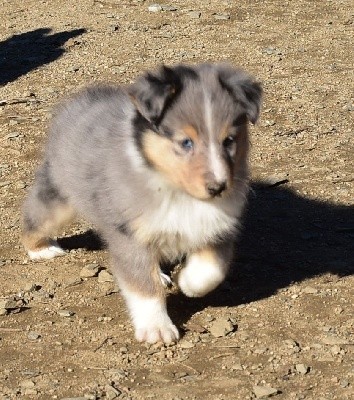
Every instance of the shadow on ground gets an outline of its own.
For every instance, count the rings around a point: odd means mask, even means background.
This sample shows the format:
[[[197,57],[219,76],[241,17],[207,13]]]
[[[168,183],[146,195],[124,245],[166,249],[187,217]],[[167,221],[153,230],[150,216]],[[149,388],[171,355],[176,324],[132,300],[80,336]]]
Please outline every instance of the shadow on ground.
[[[261,183],[255,183],[250,197],[241,235],[236,246],[236,259],[229,277],[219,288],[209,295],[200,299],[189,299],[180,294],[169,297],[169,309],[174,321],[180,326],[188,320],[190,316],[208,306],[234,306],[244,303],[249,303],[272,295],[280,289],[288,286],[293,282],[298,282],[326,273],[332,273],[342,277],[354,273],[354,207],[342,206],[307,199],[299,196],[285,186],[271,187]],[[60,244],[69,249],[81,247],[91,250],[98,250],[104,247],[95,234],[90,231],[82,235],[61,239]]]
[[[15,35],[0,43],[0,85],[4,85],[15,80],[21,76],[45,64],[47,64],[59,58],[65,51],[61,46],[69,39],[79,36],[87,31],[84,29],[78,29],[51,34],[51,28],[42,28],[31,31]]]

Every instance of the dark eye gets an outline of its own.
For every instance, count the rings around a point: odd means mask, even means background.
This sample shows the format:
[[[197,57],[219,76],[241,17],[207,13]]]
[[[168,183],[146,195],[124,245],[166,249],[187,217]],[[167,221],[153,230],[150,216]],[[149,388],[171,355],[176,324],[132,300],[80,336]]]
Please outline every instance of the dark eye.
[[[226,148],[230,148],[235,142],[235,138],[232,136],[228,136],[228,137],[224,139],[223,144],[224,147]]]
[[[194,145],[193,141],[189,138],[187,138],[183,140],[180,143],[181,147],[186,150],[190,150],[192,149]]]

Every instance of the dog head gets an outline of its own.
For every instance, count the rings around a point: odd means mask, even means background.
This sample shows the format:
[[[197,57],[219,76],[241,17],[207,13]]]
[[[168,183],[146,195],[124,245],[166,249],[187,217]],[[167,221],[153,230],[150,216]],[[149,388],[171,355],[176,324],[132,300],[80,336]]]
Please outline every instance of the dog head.
[[[255,123],[259,116],[262,92],[260,85],[244,72],[222,64],[203,64],[196,66],[180,65],[170,68],[164,66],[154,73],[148,73],[127,89],[136,109],[136,116],[134,121],[136,142],[145,160],[150,167],[160,172],[169,182],[196,198],[205,200],[224,195],[237,185],[237,181],[247,178],[247,163],[248,143],[247,122]]]

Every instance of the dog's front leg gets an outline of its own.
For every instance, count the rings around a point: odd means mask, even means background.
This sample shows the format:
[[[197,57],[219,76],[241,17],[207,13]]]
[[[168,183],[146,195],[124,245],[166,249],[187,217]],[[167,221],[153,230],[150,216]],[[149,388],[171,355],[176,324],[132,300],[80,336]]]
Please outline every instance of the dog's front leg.
[[[135,336],[138,341],[151,343],[160,342],[169,343],[175,341],[179,338],[178,330],[169,317],[167,311],[165,290],[161,279],[159,263],[155,256],[150,251],[139,244],[132,238],[122,235],[115,235],[117,240],[108,240],[113,262],[112,270],[117,280],[123,295],[126,301],[135,330]]]
[[[186,264],[179,274],[178,277],[178,285],[184,294],[190,297],[202,297],[214,289],[224,280],[229,268],[232,257],[232,243],[222,243],[224,244],[210,245],[193,253],[187,257]]]

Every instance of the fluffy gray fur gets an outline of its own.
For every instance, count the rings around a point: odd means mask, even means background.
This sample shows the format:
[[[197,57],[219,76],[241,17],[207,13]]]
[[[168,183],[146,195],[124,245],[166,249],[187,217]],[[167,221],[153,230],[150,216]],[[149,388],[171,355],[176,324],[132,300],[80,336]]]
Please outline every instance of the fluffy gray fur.
[[[248,147],[246,119],[254,123],[258,118],[261,99],[261,88],[246,73],[226,65],[202,64],[195,66],[180,65],[172,68],[162,67],[156,72],[144,74],[134,85],[116,87],[98,86],[85,89],[58,107],[52,122],[43,160],[24,206],[24,244],[30,252],[49,244],[51,235],[76,212],[93,223],[107,244],[112,260],[112,270],[122,288],[131,312],[129,293],[133,292],[148,298],[165,298],[157,274],[156,265],[165,258],[174,258],[192,254],[202,248],[211,246],[223,261],[220,267],[225,277],[231,257],[231,238],[238,223],[245,201],[248,185],[247,151]],[[220,146],[217,157],[225,157],[221,165],[233,170],[233,184],[220,195],[204,200],[196,199],[181,188],[169,184],[168,177],[163,176],[146,157],[144,151],[144,135],[147,130],[161,137],[173,141],[175,131],[186,125],[194,126],[202,138],[201,142],[206,155],[211,143],[217,143],[211,132],[205,133],[210,123],[215,132],[221,131],[225,120],[236,124],[243,133],[243,155],[237,151],[235,156],[225,156]],[[161,341],[177,340],[178,333],[166,333],[168,329],[149,327],[145,330],[158,330],[154,334],[142,333],[138,340]],[[148,221],[154,216],[164,216],[163,208],[168,209],[166,218],[176,218],[176,228],[161,223],[161,230]],[[203,98],[208,98],[213,120],[208,121]],[[179,222],[178,212],[182,217],[183,209],[189,216],[184,228]],[[220,213],[212,220],[201,211],[209,212],[207,207]],[[213,171],[208,171],[207,181],[213,180]],[[148,235],[142,239],[136,231],[140,230]]]

